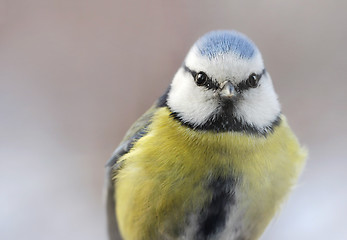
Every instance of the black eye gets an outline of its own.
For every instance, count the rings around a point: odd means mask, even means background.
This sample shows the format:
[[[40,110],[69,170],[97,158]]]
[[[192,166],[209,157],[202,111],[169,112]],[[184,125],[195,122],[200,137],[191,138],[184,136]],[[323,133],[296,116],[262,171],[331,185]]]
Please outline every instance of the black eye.
[[[257,87],[260,79],[260,76],[255,74],[256,73],[252,73],[247,80],[247,85],[252,88],[253,88]]]
[[[208,77],[204,72],[200,72],[198,73],[197,73],[195,77],[195,81],[198,86],[202,86],[203,85],[207,82],[208,78]]]

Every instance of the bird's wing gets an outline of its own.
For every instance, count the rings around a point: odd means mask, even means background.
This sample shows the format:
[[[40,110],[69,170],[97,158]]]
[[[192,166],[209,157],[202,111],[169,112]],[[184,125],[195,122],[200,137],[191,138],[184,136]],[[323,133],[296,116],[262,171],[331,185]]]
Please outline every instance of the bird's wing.
[[[136,141],[137,141],[147,133],[147,128],[151,122],[151,120],[158,108],[166,106],[166,102],[168,93],[170,88],[168,88],[165,94],[156,101],[149,110],[142,115],[130,128],[121,142],[114,152],[112,156],[109,160],[106,165],[106,205],[107,209],[108,231],[110,240],[115,240],[119,239],[119,233],[117,227],[116,217],[115,212],[115,201],[114,197],[115,189],[112,179],[117,172],[122,166],[122,162],[118,162],[119,158],[130,151]]]

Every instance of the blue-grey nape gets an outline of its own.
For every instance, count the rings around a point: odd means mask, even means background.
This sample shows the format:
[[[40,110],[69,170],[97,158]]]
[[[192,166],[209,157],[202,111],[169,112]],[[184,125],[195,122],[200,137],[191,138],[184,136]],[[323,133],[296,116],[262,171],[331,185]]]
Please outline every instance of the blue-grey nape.
[[[244,59],[251,59],[255,54],[258,51],[256,46],[252,42],[252,41],[242,34],[236,31],[219,30],[221,31],[213,31],[206,34],[199,39],[196,43],[198,49],[202,56],[206,56],[211,59],[223,54],[229,53],[233,53]]]

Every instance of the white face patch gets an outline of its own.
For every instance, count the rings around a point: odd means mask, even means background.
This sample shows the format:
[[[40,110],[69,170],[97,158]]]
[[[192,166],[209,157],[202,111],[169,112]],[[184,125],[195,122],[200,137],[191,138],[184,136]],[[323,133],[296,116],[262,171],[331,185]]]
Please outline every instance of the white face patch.
[[[270,75],[266,73],[261,79],[257,88],[253,88],[246,91],[242,93],[242,97],[235,106],[234,116],[243,121],[254,126],[260,131],[273,122],[279,114],[281,110],[280,105],[273,87]]]
[[[181,68],[176,74],[172,83],[167,102],[171,110],[175,112],[185,121],[190,123],[195,126],[205,123],[208,119],[211,114],[218,108],[218,102],[215,94],[212,90],[208,90],[202,87],[197,86],[195,82],[190,73],[186,72]]]
[[[172,82],[167,101],[169,108],[181,119],[185,122],[195,127],[203,125],[213,116],[221,110],[221,98],[217,90],[209,89],[203,86],[198,86],[195,82],[191,73],[185,70],[182,66],[176,74]],[[204,72],[215,81],[220,84],[229,81],[235,86],[246,80],[252,73],[261,74],[264,69],[263,61],[260,52],[256,50],[253,57],[249,59],[241,58],[231,52],[222,54],[212,59],[201,55],[197,47],[193,46],[185,60],[185,65],[191,70],[195,72]],[[234,102],[233,112],[228,114],[233,116],[240,122],[248,125],[262,133],[275,121],[280,113],[280,105],[273,87],[271,78],[267,72],[261,78],[259,82],[259,86],[255,88],[250,88],[238,93],[237,101]],[[226,122],[231,119],[225,119]]]

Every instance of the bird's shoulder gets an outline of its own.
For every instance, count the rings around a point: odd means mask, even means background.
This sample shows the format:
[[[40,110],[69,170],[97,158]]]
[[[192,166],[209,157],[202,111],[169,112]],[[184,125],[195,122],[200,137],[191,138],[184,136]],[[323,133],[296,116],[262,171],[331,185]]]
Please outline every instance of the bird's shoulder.
[[[167,106],[166,103],[168,94],[170,86],[163,95],[155,101],[153,105],[136,121],[132,125],[126,133],[124,137],[118,146],[113,153],[111,157],[108,161],[106,165],[107,168],[111,168],[115,171],[119,166],[118,159],[124,155],[124,154],[128,153],[135,143],[146,134],[149,126],[155,113],[161,108]]]

